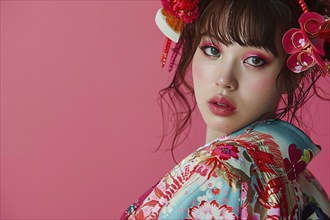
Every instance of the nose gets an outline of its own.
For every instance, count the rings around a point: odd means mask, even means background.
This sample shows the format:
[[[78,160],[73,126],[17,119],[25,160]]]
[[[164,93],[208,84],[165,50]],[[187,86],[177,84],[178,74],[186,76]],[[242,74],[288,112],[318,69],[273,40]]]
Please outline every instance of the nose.
[[[215,81],[217,86],[229,90],[234,90],[238,87],[237,72],[238,70],[234,67],[236,66],[234,62],[224,62],[226,61],[219,63],[219,65],[217,68],[217,77]]]

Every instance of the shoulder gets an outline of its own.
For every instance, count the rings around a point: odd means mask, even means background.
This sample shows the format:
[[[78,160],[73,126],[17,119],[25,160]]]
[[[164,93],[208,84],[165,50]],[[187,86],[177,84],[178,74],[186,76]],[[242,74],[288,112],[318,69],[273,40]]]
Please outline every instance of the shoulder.
[[[322,150],[319,146],[314,144],[312,140],[300,129],[289,123],[279,120],[268,120],[256,122],[230,135],[234,138],[243,139],[248,137],[252,140],[253,139],[257,142],[264,141],[264,139],[269,140],[277,145],[282,154],[283,158],[290,158],[290,155],[293,156],[292,154],[301,154],[299,155],[310,153],[310,159],[314,158]],[[311,161],[305,161],[308,163]]]
[[[257,132],[271,135],[274,140],[280,141],[291,142],[295,142],[300,143],[306,145],[314,145],[313,141],[300,129],[297,127],[289,123],[285,122],[281,120],[265,120],[263,121],[258,121],[232,134],[232,136],[241,135],[239,134],[246,133],[257,133]]]
[[[266,121],[252,124],[241,130],[230,135],[219,138],[201,147],[183,160],[170,171],[152,190],[132,215],[139,219],[148,217],[153,218],[188,219],[203,219],[208,213],[204,210],[212,210],[215,218],[221,216],[227,219],[250,218],[254,217],[261,218],[280,216],[287,217],[296,215],[297,211],[302,209],[301,205],[295,198],[296,193],[295,189],[299,189],[296,179],[299,173],[305,169],[305,165],[313,158],[312,152],[316,147],[306,135],[296,127],[281,121]]]

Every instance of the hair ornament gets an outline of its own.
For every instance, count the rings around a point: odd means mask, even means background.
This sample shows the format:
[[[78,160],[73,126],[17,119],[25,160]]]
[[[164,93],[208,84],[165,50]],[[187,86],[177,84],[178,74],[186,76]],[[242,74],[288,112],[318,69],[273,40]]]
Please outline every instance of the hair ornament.
[[[308,12],[308,9],[306,4],[304,0],[298,0],[298,2],[304,13]]]
[[[329,42],[330,42],[330,18],[325,19],[325,22],[321,25],[320,36],[320,37],[325,38],[326,41]]]
[[[178,43],[180,36],[185,24],[193,22],[198,16],[198,8],[197,4],[200,0],[161,0],[163,8],[159,9],[155,17],[155,21],[158,27],[161,31],[166,37],[165,42],[163,49],[161,61],[162,67],[164,67],[166,63],[168,55],[172,42]],[[176,46],[176,48],[173,52],[170,67],[172,69],[174,61],[176,57],[179,50]]]
[[[300,29],[296,28],[292,28],[285,33],[282,39],[282,44],[284,49],[286,53],[291,54],[287,61],[287,67],[292,71],[296,73],[300,73],[307,70],[314,72],[315,71],[319,72],[324,76],[330,74],[330,70],[329,61],[326,59],[323,60],[321,57],[325,55],[324,46],[325,40],[329,40],[329,29],[330,31],[329,19],[326,20],[323,16],[315,12],[309,12],[305,3],[303,0],[298,0],[299,3],[304,13],[300,17],[298,21],[300,25]]]

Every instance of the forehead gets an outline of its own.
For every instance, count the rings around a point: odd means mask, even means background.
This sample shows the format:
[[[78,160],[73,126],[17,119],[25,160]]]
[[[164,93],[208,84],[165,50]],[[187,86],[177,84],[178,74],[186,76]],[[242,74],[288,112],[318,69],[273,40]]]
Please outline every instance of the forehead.
[[[284,19],[288,24],[288,20],[283,13],[279,13],[279,9],[285,8],[280,4],[276,5],[272,4],[267,0],[223,0],[219,1],[210,1],[202,7],[201,14],[197,27],[200,37],[205,34],[213,37],[213,39],[226,45],[232,44],[236,43],[243,46],[251,46],[265,49],[277,56],[280,48],[282,35],[286,29]]]

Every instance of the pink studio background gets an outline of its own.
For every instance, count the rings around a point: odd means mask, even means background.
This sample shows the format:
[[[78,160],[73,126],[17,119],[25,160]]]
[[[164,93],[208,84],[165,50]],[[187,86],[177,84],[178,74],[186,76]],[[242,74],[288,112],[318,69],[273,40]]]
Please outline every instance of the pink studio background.
[[[159,60],[164,39],[154,24],[154,16],[160,5],[159,0],[103,1],[9,1],[1,0],[1,211],[0,219],[116,219],[127,206],[149,187],[157,181],[174,165],[169,152],[151,152],[158,145],[162,131],[161,114],[157,103],[158,91],[166,85],[172,74],[160,68]],[[324,150],[309,166],[329,193],[329,117],[329,103],[314,101],[308,113],[317,116],[310,125],[313,129],[312,138],[322,145]],[[177,153],[178,160],[203,144],[204,138],[204,125],[196,113],[192,131],[189,138]],[[323,80],[323,87],[329,91],[329,81]]]

